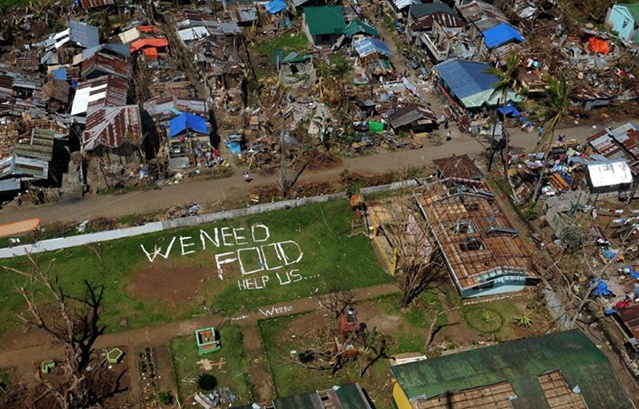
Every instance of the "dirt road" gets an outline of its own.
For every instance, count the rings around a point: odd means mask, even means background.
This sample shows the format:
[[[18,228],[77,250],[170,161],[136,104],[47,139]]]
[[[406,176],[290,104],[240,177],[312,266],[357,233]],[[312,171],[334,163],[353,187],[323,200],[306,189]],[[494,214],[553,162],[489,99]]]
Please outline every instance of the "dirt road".
[[[256,185],[269,185],[277,183],[277,176],[263,177],[256,174],[250,185],[242,181],[240,174],[224,179],[186,181],[177,185],[164,186],[157,190],[133,192],[121,195],[101,195],[85,198],[66,196],[59,203],[37,206],[24,204],[21,208],[9,205],[0,211],[0,223],[6,223],[35,217],[39,217],[44,225],[59,221],[77,222],[98,217],[119,217],[136,214],[144,214],[191,202],[196,202],[205,205],[244,196]],[[424,141],[424,148],[414,150],[405,149],[392,152],[384,152],[345,160],[341,166],[327,171],[305,172],[299,179],[305,181],[334,179],[338,174],[345,170],[363,173],[382,173],[414,166],[431,165],[433,159],[464,153],[477,158],[485,149],[485,141],[459,132],[452,125],[451,129],[453,140],[436,147]],[[526,133],[513,129],[511,139],[512,146],[521,147],[529,151],[533,149],[537,142],[536,133]],[[569,138],[582,141],[595,132],[589,125],[559,130]]]

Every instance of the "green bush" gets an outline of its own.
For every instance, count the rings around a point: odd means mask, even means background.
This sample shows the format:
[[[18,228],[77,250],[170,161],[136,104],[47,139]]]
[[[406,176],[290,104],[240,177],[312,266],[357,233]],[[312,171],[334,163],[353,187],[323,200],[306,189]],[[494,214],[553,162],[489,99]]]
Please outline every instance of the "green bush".
[[[214,390],[217,386],[218,382],[216,377],[212,375],[203,373],[205,374],[201,374],[198,378],[197,385],[198,383],[198,388],[205,391],[210,391]]]

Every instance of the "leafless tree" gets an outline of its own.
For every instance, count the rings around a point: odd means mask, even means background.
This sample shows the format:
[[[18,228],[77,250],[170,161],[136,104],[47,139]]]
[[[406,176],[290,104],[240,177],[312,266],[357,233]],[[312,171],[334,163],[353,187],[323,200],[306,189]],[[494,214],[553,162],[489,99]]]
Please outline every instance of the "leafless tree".
[[[54,259],[43,269],[35,258],[28,254],[30,269],[25,271],[6,266],[3,268],[27,279],[23,285],[16,285],[16,289],[25,302],[27,311],[16,316],[27,326],[44,331],[55,344],[63,345],[64,355],[61,365],[64,381],[55,384],[42,376],[39,366],[35,365],[36,378],[44,390],[41,397],[52,397],[56,403],[55,407],[65,409],[102,407],[103,401],[119,391],[119,377],[107,369],[106,359],[95,354],[94,345],[96,340],[104,331],[105,327],[99,325],[100,312],[104,294],[104,286],[84,280],[84,294],[76,295],[67,292],[60,282],[58,277],[51,274]],[[40,302],[43,296],[47,302]]]
[[[354,299],[354,294],[352,291],[344,290],[336,290],[338,291],[333,291],[325,295],[320,296],[319,299],[320,304],[333,315],[334,319],[339,318],[341,314],[345,311],[348,306],[351,305]]]
[[[442,276],[443,264],[440,253],[432,241],[428,228],[421,217],[408,204],[395,201],[387,206],[392,222],[386,224],[384,228],[396,256],[396,270],[397,282],[402,291],[401,307],[405,308],[423,291],[433,282]]]

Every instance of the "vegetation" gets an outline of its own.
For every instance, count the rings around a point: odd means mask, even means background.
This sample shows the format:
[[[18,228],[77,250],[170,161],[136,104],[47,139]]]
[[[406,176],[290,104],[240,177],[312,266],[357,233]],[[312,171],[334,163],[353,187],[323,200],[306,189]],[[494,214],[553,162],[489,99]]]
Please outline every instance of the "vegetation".
[[[378,265],[368,239],[363,235],[349,237],[352,213],[345,201],[337,201],[264,214],[222,222],[221,226],[239,227],[262,223],[270,228],[272,242],[294,240],[304,253],[302,260],[295,266],[304,282],[279,285],[278,278],[271,272],[269,287],[259,290],[241,290],[237,283],[241,273],[225,266],[224,280],[219,280],[215,266],[215,253],[232,250],[238,247],[216,249],[210,245],[204,251],[199,241],[200,229],[210,233],[216,225],[207,225],[152,234],[52,252],[39,255],[39,264],[44,265],[55,259],[51,272],[59,277],[61,285],[70,292],[81,291],[84,279],[104,285],[103,313],[100,321],[110,332],[121,330],[120,322],[126,319],[128,329],[188,318],[212,311],[229,314],[239,310],[249,310],[281,301],[287,301],[325,293],[336,287],[346,290],[385,283],[392,281]],[[15,314],[25,309],[21,297],[13,291],[14,285],[23,285],[24,279],[0,268],[0,319],[4,324],[0,330],[0,337],[17,327],[18,321]],[[176,278],[175,286],[184,286],[185,296],[169,302],[165,296],[174,297],[172,289],[163,295],[157,293],[165,290],[162,285],[147,289],[153,283],[160,282],[177,271],[187,274],[184,279]],[[173,237],[178,237],[169,258],[158,258],[151,264],[143,252],[141,244],[151,253],[156,245],[166,249]],[[179,235],[193,237],[195,253],[184,256],[180,256]],[[27,257],[4,260],[5,265],[23,270],[31,268]],[[36,302],[43,299],[37,293]],[[279,272],[284,281],[286,273]]]
[[[463,317],[467,324],[472,328],[481,333],[494,333],[499,331],[502,329],[504,322],[503,316],[496,310],[486,307],[471,307],[473,308],[468,308],[463,311]]]
[[[240,403],[248,403],[250,399],[250,389],[244,370],[247,364],[245,351],[243,346],[242,335],[238,326],[230,324],[226,324],[219,327],[222,350],[203,356],[199,355],[194,336],[187,336],[175,338],[171,341],[170,346],[178,389],[182,402],[199,389],[206,390],[227,387],[238,397]],[[197,362],[203,359],[208,359],[214,363],[225,362],[220,368],[214,366],[213,373],[203,373],[203,367]],[[216,381],[216,385],[211,388],[210,378]],[[200,386],[200,380],[203,380],[205,384]]]
[[[533,322],[529,312],[525,312],[520,315],[514,317],[514,320],[517,325],[527,328],[531,326]]]
[[[270,59],[274,52],[279,49],[283,50],[285,54],[294,51],[299,53],[303,53],[308,48],[309,44],[306,35],[302,32],[295,34],[288,32],[284,32],[279,37],[273,38],[258,39],[254,41],[252,47],[258,55],[265,56]]]

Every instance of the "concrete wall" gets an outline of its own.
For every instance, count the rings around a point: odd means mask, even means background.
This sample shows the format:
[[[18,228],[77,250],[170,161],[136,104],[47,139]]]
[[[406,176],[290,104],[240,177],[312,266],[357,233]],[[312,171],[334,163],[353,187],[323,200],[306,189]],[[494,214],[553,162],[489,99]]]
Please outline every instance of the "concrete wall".
[[[319,203],[346,198],[346,193],[338,193],[307,198],[290,200],[256,205],[244,208],[226,211],[157,222],[148,223],[144,225],[95,233],[65,237],[41,241],[36,243],[0,249],[0,258],[8,258],[30,254],[52,251],[95,243],[108,241],[174,229],[193,226],[218,221],[302,206],[314,203]],[[386,185],[362,188],[360,193],[364,195],[415,187],[425,181],[409,180]]]

